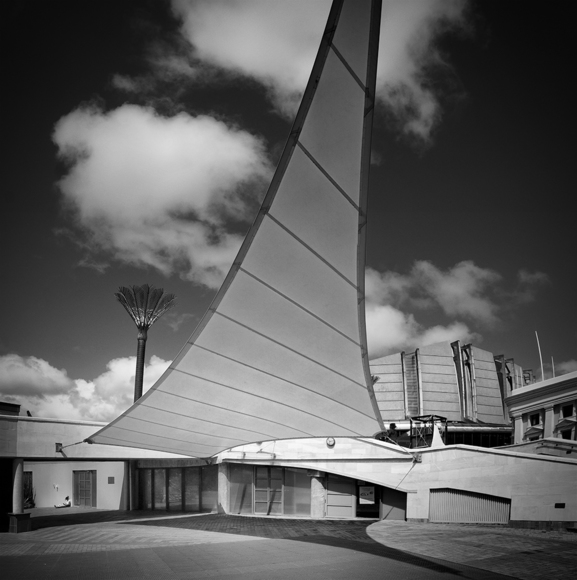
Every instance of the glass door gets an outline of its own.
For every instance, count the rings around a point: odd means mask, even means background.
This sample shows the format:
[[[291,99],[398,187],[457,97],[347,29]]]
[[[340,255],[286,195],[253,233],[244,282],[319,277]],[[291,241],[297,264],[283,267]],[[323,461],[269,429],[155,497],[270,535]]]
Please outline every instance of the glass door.
[[[255,469],[255,504],[254,513],[269,515],[272,514],[282,514],[282,491],[283,475],[282,468],[278,467],[261,467],[257,466]]]

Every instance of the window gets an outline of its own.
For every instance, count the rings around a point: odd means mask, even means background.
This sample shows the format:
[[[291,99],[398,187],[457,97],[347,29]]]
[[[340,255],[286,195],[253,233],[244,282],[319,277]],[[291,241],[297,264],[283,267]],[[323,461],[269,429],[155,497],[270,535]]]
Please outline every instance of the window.
[[[573,414],[573,407],[572,403],[567,405],[563,405],[561,410],[562,412],[561,414],[563,418],[571,417]]]
[[[540,414],[538,413],[534,413],[529,416],[530,425],[532,426],[536,426],[540,424]]]
[[[171,511],[216,511],[218,502],[218,466],[213,465],[198,467],[180,467],[145,469],[139,469],[140,509]]]
[[[572,430],[564,430],[562,431],[561,432],[561,437],[562,439],[571,440],[572,438]]]

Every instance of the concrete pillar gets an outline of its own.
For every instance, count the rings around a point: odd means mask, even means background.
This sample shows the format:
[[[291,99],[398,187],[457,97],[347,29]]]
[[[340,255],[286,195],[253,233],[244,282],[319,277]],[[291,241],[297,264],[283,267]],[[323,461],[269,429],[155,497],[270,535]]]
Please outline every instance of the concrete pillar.
[[[514,417],[514,444],[523,443],[524,427],[522,417],[523,416]]]
[[[15,458],[13,461],[13,483],[12,506],[12,513],[16,514],[20,514],[24,513],[23,504],[23,458]]]
[[[229,467],[227,463],[223,462],[218,465],[218,513],[230,513],[230,496],[229,473]]]
[[[543,431],[543,437],[545,438],[549,437],[553,437],[554,421],[554,411],[553,406],[545,408]]]
[[[24,513],[23,504],[23,464],[24,462],[22,458],[15,458],[12,465],[13,476],[12,511],[9,515],[9,533],[16,533],[31,531],[31,526],[30,513]]]
[[[324,518],[326,514],[325,506],[326,500],[326,494],[324,484],[324,476],[311,476],[311,517],[316,518]]]
[[[137,460],[128,460],[127,467],[129,498],[127,509],[130,510],[139,510],[139,484],[138,479]]]

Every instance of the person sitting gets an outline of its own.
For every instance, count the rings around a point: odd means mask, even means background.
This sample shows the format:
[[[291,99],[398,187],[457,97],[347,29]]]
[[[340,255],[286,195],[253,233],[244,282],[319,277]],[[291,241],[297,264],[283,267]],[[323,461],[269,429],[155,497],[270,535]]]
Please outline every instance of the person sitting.
[[[62,508],[69,507],[71,506],[71,502],[69,496],[66,496],[65,500],[62,503],[53,505],[56,508]]]

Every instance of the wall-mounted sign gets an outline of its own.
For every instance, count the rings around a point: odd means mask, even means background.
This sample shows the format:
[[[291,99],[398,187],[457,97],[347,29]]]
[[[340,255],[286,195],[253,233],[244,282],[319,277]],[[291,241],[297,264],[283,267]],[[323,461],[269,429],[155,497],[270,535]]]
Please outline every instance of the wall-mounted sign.
[[[359,486],[359,504],[375,504],[375,490],[374,486]]]

